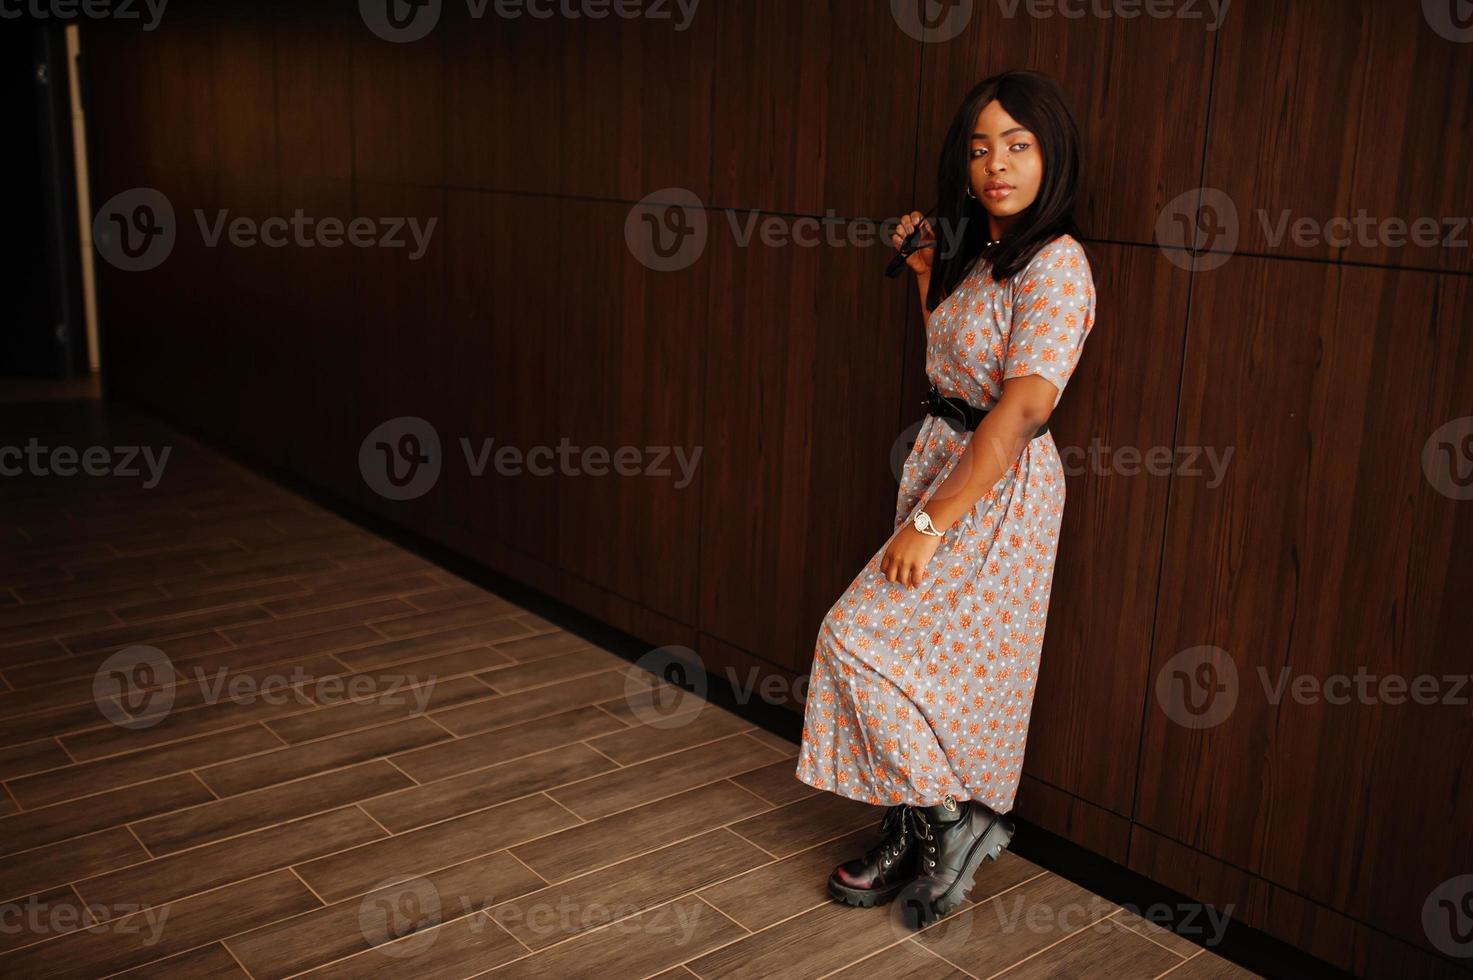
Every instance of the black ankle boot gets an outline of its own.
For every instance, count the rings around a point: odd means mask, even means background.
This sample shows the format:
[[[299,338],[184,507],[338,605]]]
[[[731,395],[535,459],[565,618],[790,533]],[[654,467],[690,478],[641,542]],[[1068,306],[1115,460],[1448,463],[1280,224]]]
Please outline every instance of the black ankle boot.
[[[916,871],[916,839],[913,821],[913,809],[905,805],[889,807],[879,828],[886,836],[862,856],[839,865],[829,877],[828,888],[831,895],[845,904],[866,907],[889,901],[914,878]]]
[[[956,803],[949,800],[937,806],[913,808],[914,833],[917,839],[917,875],[906,891],[907,918],[914,918],[916,927],[923,927],[949,913],[966,899],[974,884],[975,875],[986,859],[996,859],[1009,843],[1014,830],[1014,822],[1008,817],[996,814],[980,804],[969,801]]]

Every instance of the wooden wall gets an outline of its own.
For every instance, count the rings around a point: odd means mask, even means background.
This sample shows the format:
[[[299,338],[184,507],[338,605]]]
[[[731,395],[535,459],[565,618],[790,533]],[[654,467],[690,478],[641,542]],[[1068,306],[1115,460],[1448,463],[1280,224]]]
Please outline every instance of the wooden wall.
[[[101,269],[109,388],[477,558],[651,643],[690,645],[711,665],[793,678],[807,669],[820,617],[891,530],[896,486],[890,453],[919,416],[924,350],[912,285],[882,278],[883,248],[738,246],[727,217],[831,215],[848,224],[928,206],[939,137],[964,90],[1007,66],[1047,70],[1072,94],[1087,145],[1082,219],[1097,261],[1098,326],[1053,426],[1071,469],[1063,537],[1019,814],[1324,958],[1366,975],[1459,976],[1455,932],[1425,925],[1429,895],[1473,866],[1473,726],[1468,705],[1273,701],[1260,675],[1468,675],[1473,503],[1442,492],[1473,459],[1441,425],[1473,415],[1472,266],[1469,245],[1330,244],[1270,234],[1279,218],[1473,216],[1473,45],[1444,38],[1416,4],[1347,0],[1237,0],[1217,26],[1205,4],[1175,4],[1172,17],[1004,17],[1001,5],[976,3],[966,29],[948,42],[920,43],[899,28],[887,0],[707,0],[684,31],[663,20],[477,20],[448,0],[437,28],[417,43],[386,43],[364,27],[352,5],[177,3],[156,31],[87,25],[96,203],[137,185],[162,189],[182,217],[175,252],[153,273]],[[193,208],[245,215],[414,216],[439,223],[422,260],[386,249],[206,249],[189,224]],[[678,489],[671,478],[469,478],[456,441],[461,435],[518,445],[701,447],[696,480]],[[431,420],[444,445],[445,470],[432,492],[412,501],[386,501],[363,481],[357,455],[367,432],[398,415]],[[651,271],[625,246],[625,220],[641,197],[682,187],[704,202],[710,238],[699,260],[676,272]],[[1218,725],[1190,728],[1167,709],[1184,650],[1222,648],[1237,670],[1236,706]],[[1206,213],[1196,269],[1172,233],[1200,198],[1229,205]],[[1174,460],[1164,473],[1131,469],[1154,446]],[[1219,481],[1198,452],[1229,461]]]

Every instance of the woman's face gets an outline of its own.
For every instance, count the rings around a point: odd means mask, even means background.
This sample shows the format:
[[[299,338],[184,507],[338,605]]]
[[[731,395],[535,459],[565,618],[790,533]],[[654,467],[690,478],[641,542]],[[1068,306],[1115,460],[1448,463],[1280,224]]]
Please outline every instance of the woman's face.
[[[1006,112],[999,101],[994,99],[981,109],[970,142],[969,180],[972,192],[990,217],[994,238],[999,237],[1020,213],[1035,201],[1041,187],[1044,163],[1037,138]]]

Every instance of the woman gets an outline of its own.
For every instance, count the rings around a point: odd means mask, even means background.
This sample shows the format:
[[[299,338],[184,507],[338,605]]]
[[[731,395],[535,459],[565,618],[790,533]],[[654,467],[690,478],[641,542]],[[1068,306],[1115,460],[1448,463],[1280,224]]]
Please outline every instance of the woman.
[[[870,906],[906,891],[923,924],[947,913],[966,899],[979,866],[1009,843],[1014,823],[1003,816],[1012,808],[1022,765],[1065,497],[1064,468],[1046,423],[1079,359],[1094,318],[1095,295],[1089,263],[1072,215],[1080,169],[1077,126],[1058,86],[1040,73],[1020,71],[990,76],[968,93],[950,126],[939,158],[937,219],[962,232],[955,254],[937,254],[935,228],[917,211],[904,218],[892,241],[897,247],[919,226],[923,245],[905,260],[916,277],[927,338],[926,370],[933,386],[928,411],[903,469],[894,532],[824,617],[815,648],[797,777],[816,788],[888,807],[876,847],[834,869],[829,892],[847,904]]]

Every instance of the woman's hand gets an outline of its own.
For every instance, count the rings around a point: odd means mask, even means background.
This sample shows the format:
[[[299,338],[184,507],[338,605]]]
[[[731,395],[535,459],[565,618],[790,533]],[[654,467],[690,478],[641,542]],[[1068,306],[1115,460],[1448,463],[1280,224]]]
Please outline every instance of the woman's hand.
[[[917,227],[922,227],[921,241],[934,246],[919,248],[906,258],[906,265],[919,276],[929,277],[933,265],[936,239],[933,229],[920,211],[914,211],[901,218],[896,231],[892,236],[892,244],[898,251],[905,238]]]
[[[942,537],[922,533],[908,522],[892,539],[883,557],[881,569],[890,581],[912,588],[922,583],[925,568],[942,541]]]

